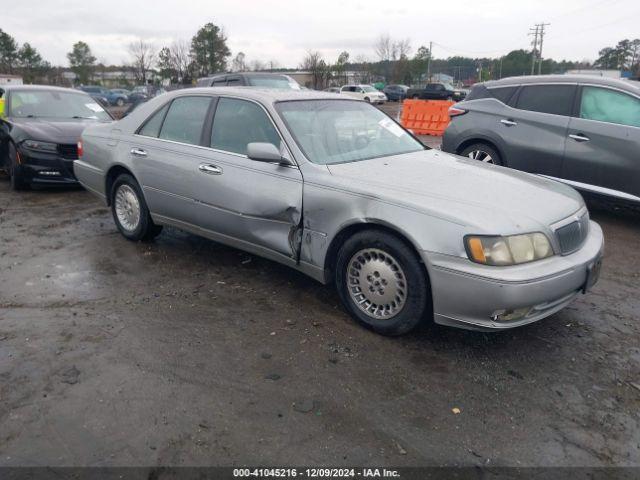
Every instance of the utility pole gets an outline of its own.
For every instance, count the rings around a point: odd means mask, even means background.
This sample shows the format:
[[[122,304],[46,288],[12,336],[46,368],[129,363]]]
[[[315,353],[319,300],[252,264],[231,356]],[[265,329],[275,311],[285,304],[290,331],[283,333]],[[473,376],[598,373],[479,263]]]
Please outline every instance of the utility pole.
[[[551,25],[548,23],[543,23],[538,25],[540,27],[539,38],[540,38],[539,43],[539,52],[538,75],[541,75],[542,62],[543,62],[542,56],[543,40],[545,32],[545,26]]]
[[[532,51],[531,75],[533,75],[535,71],[535,67],[537,54],[538,43],[539,29],[539,25],[536,23],[535,28],[530,28],[529,36],[534,35],[534,39],[532,43],[533,48]]]
[[[433,42],[431,41],[430,40],[429,53],[427,68],[427,82],[430,83],[431,81],[431,64],[432,52]]]

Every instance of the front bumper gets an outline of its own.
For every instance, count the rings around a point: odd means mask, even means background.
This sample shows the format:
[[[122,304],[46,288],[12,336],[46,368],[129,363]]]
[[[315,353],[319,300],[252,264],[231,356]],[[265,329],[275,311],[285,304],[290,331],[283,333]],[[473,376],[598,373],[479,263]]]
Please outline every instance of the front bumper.
[[[586,284],[589,269],[603,255],[604,241],[600,225],[590,221],[590,232],[582,247],[578,251],[566,256],[556,256],[540,261],[509,267],[493,267],[475,264],[467,259],[428,252],[423,252],[423,258],[429,269],[433,299],[434,319],[436,323],[468,329],[489,331],[513,328],[540,320],[553,314],[565,307],[581,293]],[[511,321],[498,321],[493,317],[497,311],[531,308],[530,312],[522,318]]]
[[[68,159],[56,154],[51,154],[35,152],[25,149],[19,149],[20,163],[17,167],[17,172],[25,182],[33,184],[48,185],[77,185],[78,183],[73,170],[73,165],[74,159]]]

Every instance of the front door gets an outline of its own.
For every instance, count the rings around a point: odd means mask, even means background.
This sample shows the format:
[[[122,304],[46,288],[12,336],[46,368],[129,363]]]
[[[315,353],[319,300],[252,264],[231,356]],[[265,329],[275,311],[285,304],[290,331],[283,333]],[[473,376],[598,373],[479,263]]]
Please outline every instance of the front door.
[[[632,200],[640,201],[640,99],[622,91],[596,86],[582,86],[581,91],[578,116],[571,119],[566,142],[566,152],[561,178],[577,183],[576,187]]]
[[[210,148],[207,161],[200,164],[193,187],[197,203],[199,222],[203,229],[242,244],[244,248],[255,251],[275,253],[297,261],[299,249],[303,183],[299,168],[251,160],[246,156],[248,142],[268,142],[280,147],[282,140],[269,115],[261,105],[252,101],[222,97],[218,101],[208,138]]]

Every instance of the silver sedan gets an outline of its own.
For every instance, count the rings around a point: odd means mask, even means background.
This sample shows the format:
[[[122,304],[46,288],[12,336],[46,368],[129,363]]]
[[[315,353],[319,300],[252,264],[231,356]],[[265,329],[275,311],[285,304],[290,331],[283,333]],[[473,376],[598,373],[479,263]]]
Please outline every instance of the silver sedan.
[[[152,240],[166,224],[284,263],[325,284],[333,282],[347,311],[362,324],[382,334],[397,335],[409,331],[426,318],[445,325],[484,330],[504,329],[537,321],[560,310],[597,281],[603,248],[602,229],[591,220],[581,196],[571,188],[554,181],[497,166],[482,164],[427,148],[385,114],[365,102],[326,93],[235,88],[178,90],[152,100],[115,124],[89,126],[82,135],[82,157],[73,164],[79,182],[111,206],[115,223],[127,240]]]

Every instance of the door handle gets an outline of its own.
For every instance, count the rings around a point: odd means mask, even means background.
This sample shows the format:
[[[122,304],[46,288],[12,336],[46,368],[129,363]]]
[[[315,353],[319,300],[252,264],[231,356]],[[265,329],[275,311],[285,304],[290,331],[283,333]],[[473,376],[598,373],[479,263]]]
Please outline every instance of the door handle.
[[[507,119],[501,119],[500,122],[504,125],[509,127],[518,125],[517,124],[517,122]]]
[[[582,134],[571,134],[568,136],[578,142],[585,142],[590,140],[588,137]]]
[[[222,168],[215,165],[209,164],[200,164],[198,168],[201,172],[212,175],[220,175],[224,172]]]
[[[147,156],[147,152],[144,150],[140,148],[132,148],[130,151],[131,154],[136,156],[145,157]]]

